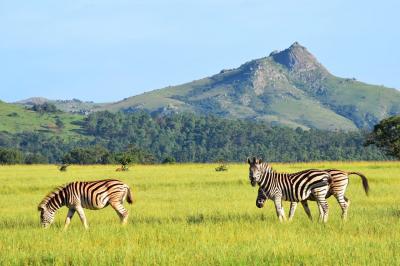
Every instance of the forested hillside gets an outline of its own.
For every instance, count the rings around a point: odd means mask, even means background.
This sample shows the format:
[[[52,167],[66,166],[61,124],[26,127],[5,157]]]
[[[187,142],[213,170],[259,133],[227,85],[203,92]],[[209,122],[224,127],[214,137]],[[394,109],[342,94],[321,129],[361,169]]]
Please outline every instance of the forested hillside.
[[[262,156],[265,160],[287,162],[325,160],[381,160],[386,158],[376,147],[364,147],[364,133],[357,131],[353,132],[333,131],[293,129],[285,127],[272,127],[264,123],[253,121],[231,120],[210,116],[197,116],[193,114],[176,114],[151,116],[148,112],[141,112],[126,114],[121,112],[115,113],[106,111],[92,113],[84,119],[76,121],[80,126],[78,138],[66,138],[58,134],[44,134],[40,131],[32,132],[27,131],[17,133],[1,132],[0,137],[0,159],[13,152],[15,160],[8,163],[17,162],[39,163],[45,162],[94,163],[115,163],[122,153],[129,153],[134,157],[133,161],[146,163],[168,161],[189,162],[236,161],[244,161],[247,156],[254,155]]]

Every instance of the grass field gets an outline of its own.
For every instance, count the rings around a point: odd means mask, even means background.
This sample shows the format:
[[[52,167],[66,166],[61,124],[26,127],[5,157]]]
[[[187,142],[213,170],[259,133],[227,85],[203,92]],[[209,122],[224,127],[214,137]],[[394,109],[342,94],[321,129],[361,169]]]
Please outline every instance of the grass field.
[[[0,265],[43,265],[48,264],[65,265],[235,265],[392,265],[400,265],[400,162],[362,162],[356,163],[324,162],[304,164],[272,164],[277,171],[295,172],[307,168],[336,168],[363,172],[369,179],[371,189],[369,198],[364,194],[359,176],[351,176],[349,187],[346,194],[351,200],[348,221],[344,224],[340,219],[340,207],[332,197],[329,201],[330,215],[327,225],[310,222],[300,205],[292,222],[278,223],[271,200],[262,210],[255,207],[257,189],[250,186],[248,179],[248,167],[244,164],[230,165],[227,172],[216,172],[214,164],[198,164],[139,166],[132,166],[130,172],[115,172],[116,166],[71,166],[67,172],[59,172],[54,165],[32,166],[0,166]],[[67,209],[63,207],[57,214],[55,224],[48,230],[40,229],[37,205],[53,187],[74,180],[94,180],[102,178],[116,178],[124,181],[133,188],[135,200],[133,205],[125,204],[131,213],[129,224],[125,227],[120,226],[118,217],[110,207],[99,211],[85,210],[90,229],[85,231],[77,216],[73,219],[68,232],[61,232]],[[313,201],[311,205],[314,218],[318,215],[316,205]],[[288,214],[288,202],[284,207]]]

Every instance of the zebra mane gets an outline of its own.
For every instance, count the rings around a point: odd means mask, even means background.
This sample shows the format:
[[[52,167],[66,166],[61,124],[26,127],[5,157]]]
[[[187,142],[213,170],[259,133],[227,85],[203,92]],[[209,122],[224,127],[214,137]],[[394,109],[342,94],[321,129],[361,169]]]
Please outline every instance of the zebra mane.
[[[265,162],[261,163],[263,164],[263,169],[264,167],[267,171],[269,169],[268,173],[269,172],[272,173],[276,172],[269,163]]]
[[[268,166],[270,166],[270,172],[272,173],[276,173],[289,175],[296,174],[304,173],[305,172],[310,171],[310,169],[302,170],[303,171],[288,173],[290,172],[279,172],[275,171],[268,163]]]
[[[49,203],[55,196],[59,194],[59,192],[63,190],[66,186],[68,184],[64,184],[66,185],[59,186],[55,188],[49,193],[45,196],[43,200],[39,203],[38,207],[38,211],[39,210],[43,208],[46,207],[47,203]]]

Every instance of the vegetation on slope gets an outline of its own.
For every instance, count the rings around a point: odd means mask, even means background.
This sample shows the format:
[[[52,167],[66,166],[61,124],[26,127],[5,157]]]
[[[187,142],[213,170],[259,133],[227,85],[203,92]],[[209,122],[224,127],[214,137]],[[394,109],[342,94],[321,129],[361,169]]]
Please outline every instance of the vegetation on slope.
[[[82,121],[84,117],[80,115],[61,112],[39,112],[33,111],[21,106],[5,103],[0,101],[0,132],[4,132],[13,134],[26,131],[33,132],[39,132],[44,134],[57,135],[64,138],[69,137],[75,137],[79,136],[79,121]]]
[[[253,121],[229,120],[212,116],[197,116],[193,114],[176,114],[152,116],[144,111],[130,114],[105,112],[92,113],[81,122],[80,135],[72,139],[64,139],[57,135],[46,135],[39,132],[25,132],[14,134],[0,134],[0,147],[16,148],[30,156],[35,155],[47,158],[48,162],[63,162],[88,164],[93,163],[114,163],[120,154],[128,152],[135,158],[134,162],[161,162],[168,158],[173,158],[178,162],[212,162],[220,160],[229,161],[243,161],[249,155],[263,155],[268,161],[304,161],[327,160],[382,160],[388,158],[374,146],[364,147],[364,134],[360,132],[331,131],[294,129],[282,127],[272,127],[263,123]]]
[[[52,100],[41,97],[34,97],[16,102],[15,104],[21,105],[29,108],[35,105],[40,105],[46,103],[52,104],[56,106],[60,110],[64,112],[69,112],[71,113],[84,115],[98,110],[107,103],[96,103],[89,101],[82,101],[78,99],[66,100]]]

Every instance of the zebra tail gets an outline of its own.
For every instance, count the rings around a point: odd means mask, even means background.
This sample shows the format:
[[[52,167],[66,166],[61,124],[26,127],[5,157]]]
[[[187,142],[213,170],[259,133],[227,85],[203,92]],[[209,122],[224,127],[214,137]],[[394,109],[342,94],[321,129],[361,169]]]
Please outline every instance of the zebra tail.
[[[133,195],[129,187],[127,187],[127,202],[130,204],[134,203],[133,202]]]
[[[353,174],[357,175],[361,177],[364,190],[367,196],[368,196],[369,192],[369,186],[368,181],[365,175],[362,174],[358,172],[348,172],[349,175]]]

